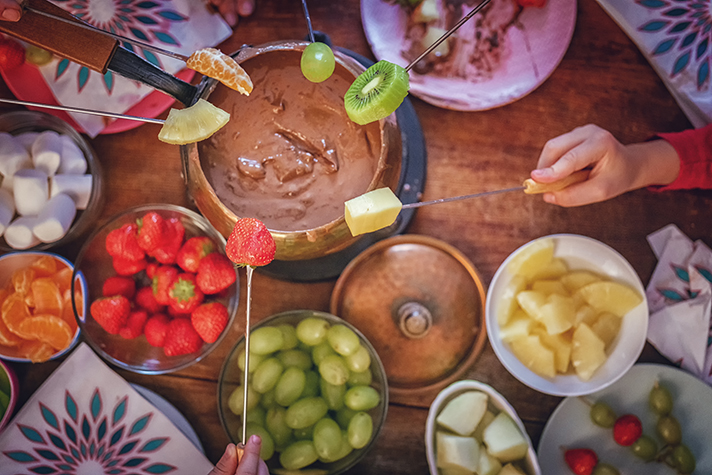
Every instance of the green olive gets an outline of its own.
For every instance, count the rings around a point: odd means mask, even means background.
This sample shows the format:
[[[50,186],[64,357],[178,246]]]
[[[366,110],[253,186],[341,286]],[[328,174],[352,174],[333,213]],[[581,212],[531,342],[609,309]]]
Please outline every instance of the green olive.
[[[617,418],[616,414],[610,406],[604,402],[599,401],[593,404],[590,409],[590,417],[593,423],[604,428],[612,428],[614,425]]]
[[[658,450],[657,444],[653,438],[643,435],[631,445],[631,449],[636,456],[645,461],[650,461],[654,459],[657,454]]]
[[[680,424],[675,417],[668,415],[669,416],[664,416],[659,419],[656,427],[657,433],[666,444],[673,446],[680,444],[682,437],[682,432]]]
[[[591,475],[620,475],[620,472],[616,468],[609,464],[605,463],[600,463],[599,461],[596,465]]]
[[[681,475],[685,475],[693,473],[696,467],[696,460],[689,448],[681,444],[674,448],[671,456],[676,468]]]
[[[652,411],[659,416],[665,416],[671,413],[673,406],[673,398],[668,388],[656,382],[649,394],[649,406]]]

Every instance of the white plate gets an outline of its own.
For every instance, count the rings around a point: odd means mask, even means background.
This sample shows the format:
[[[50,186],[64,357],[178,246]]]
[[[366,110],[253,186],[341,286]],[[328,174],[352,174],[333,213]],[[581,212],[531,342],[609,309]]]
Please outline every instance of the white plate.
[[[512,26],[508,28],[505,43],[508,51],[499,66],[487,80],[471,80],[423,75],[410,71],[410,92],[425,101],[443,108],[466,111],[486,110],[507,104],[521,98],[534,90],[548,78],[559,64],[569,46],[573,34],[576,17],[576,0],[548,0],[544,8],[529,7],[524,9]],[[405,67],[409,62],[401,53],[408,46],[405,37],[408,12],[401,6],[382,0],[361,0],[362,23],[367,39],[376,58],[386,60]],[[477,20],[478,13],[460,29]]]
[[[620,380],[607,388],[588,396],[587,400],[604,400],[620,415],[627,413],[636,414],[642,421],[644,434],[655,437],[655,417],[648,408],[647,398],[654,381],[658,379],[667,385],[674,397],[673,415],[680,421],[683,433],[683,443],[688,446],[695,456],[697,463],[695,474],[712,474],[712,436],[710,432],[712,425],[712,388],[689,374],[672,366],[649,364],[637,364]],[[568,398],[563,400],[548,420],[541,437],[538,449],[539,461],[543,474],[566,474],[570,472],[564,461],[561,447],[586,447],[595,450],[600,460],[613,465],[624,475],[674,475],[674,471],[661,463],[645,463],[635,457],[628,448],[617,445],[612,438],[611,431],[594,425],[589,419],[589,407],[579,398]]]

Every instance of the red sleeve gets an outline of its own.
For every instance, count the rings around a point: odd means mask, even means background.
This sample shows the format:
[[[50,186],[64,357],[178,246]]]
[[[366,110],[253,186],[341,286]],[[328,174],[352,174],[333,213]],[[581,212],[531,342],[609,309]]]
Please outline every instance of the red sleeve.
[[[665,140],[671,144],[680,158],[680,171],[678,177],[671,183],[665,186],[648,187],[654,191],[660,191],[690,189],[712,189],[712,124],[699,129],[692,129],[676,133],[665,133],[657,134],[657,137]]]

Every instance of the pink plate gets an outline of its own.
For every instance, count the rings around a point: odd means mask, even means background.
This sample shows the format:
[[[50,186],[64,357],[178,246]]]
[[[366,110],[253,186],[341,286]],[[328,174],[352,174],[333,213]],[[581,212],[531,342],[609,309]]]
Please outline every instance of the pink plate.
[[[0,70],[0,73],[11,91],[17,99],[51,105],[57,105],[58,103],[37,67],[25,62],[23,65],[10,71]],[[129,109],[126,114],[140,117],[155,118],[175,103],[175,98],[157,90],[152,92],[141,101]],[[124,132],[140,126],[142,122],[124,119],[117,119],[99,133],[108,134]],[[68,113],[64,111],[27,107],[32,110],[39,110],[56,116],[67,122],[80,133],[85,133],[82,127],[75,122]],[[188,82],[194,77],[196,71],[185,69],[177,73],[176,77]]]
[[[423,75],[410,70],[410,93],[431,104],[448,109],[467,111],[485,110],[505,105],[520,99],[540,86],[555,70],[568,48],[574,31],[576,16],[576,0],[548,0],[543,8],[525,7],[505,29],[498,51],[501,56],[494,61],[490,71],[486,72],[472,61],[460,63],[461,76],[450,73],[428,73]],[[362,22],[367,39],[377,60],[386,60],[404,67],[411,61],[402,54],[411,45],[406,38],[409,9],[388,0],[361,0]],[[479,19],[484,11],[467,21],[449,40],[452,50],[469,48],[475,35]],[[503,4],[512,11],[515,0],[492,0],[488,8],[502,10]],[[445,10],[445,0],[436,0],[439,10]],[[463,15],[471,11],[472,7],[464,6]],[[413,48],[419,52],[425,51],[426,47]]]

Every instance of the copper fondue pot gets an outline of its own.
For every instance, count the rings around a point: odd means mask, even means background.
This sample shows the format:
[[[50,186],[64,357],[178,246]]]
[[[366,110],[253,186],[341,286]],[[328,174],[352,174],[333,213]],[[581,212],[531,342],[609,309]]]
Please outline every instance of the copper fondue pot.
[[[294,231],[270,230],[277,244],[276,259],[285,261],[314,259],[340,251],[355,243],[360,237],[353,238],[342,216],[313,228]],[[221,201],[205,174],[197,143],[181,146],[184,176],[188,190],[200,211],[220,233],[227,237],[230,233],[239,217]],[[402,143],[400,130],[394,113],[379,122],[380,153],[376,169],[365,192],[387,186],[398,192],[401,180]],[[258,55],[267,55],[273,52],[293,51],[296,56],[310,43],[302,42],[288,41],[268,43],[260,46],[243,48],[235,58],[239,62],[243,62]],[[335,62],[352,74],[354,79],[367,68],[351,57],[335,49]],[[218,84],[216,80],[206,77],[199,86],[199,97],[207,100]],[[221,103],[215,103],[216,107],[221,107]],[[331,197],[324,196],[325,201]]]

